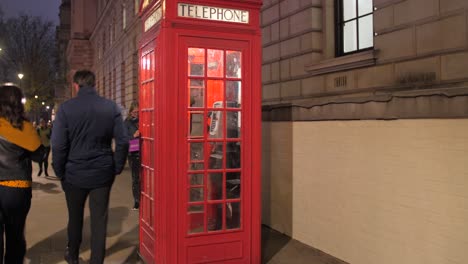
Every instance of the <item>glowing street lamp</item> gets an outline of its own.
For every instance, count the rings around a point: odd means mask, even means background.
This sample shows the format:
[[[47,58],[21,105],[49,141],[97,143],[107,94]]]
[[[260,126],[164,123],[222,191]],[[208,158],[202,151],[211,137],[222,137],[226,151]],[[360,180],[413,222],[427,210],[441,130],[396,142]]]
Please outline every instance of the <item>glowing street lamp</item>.
[[[20,80],[20,88],[22,86],[21,83],[21,81],[24,76],[24,74],[20,73],[17,74],[17,75]]]

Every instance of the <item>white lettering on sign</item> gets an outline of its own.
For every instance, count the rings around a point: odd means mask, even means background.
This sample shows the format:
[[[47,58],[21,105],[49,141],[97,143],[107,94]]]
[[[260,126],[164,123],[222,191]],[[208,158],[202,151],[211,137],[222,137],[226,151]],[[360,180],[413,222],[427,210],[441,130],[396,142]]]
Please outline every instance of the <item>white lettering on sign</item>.
[[[161,8],[158,8],[145,20],[144,25],[144,32],[148,31],[150,28],[156,24],[161,20],[162,14]]]
[[[183,3],[178,3],[178,16],[183,17],[187,17],[191,18],[211,20],[238,23],[249,23],[249,11],[233,9],[229,9],[216,7],[196,5],[189,4]]]

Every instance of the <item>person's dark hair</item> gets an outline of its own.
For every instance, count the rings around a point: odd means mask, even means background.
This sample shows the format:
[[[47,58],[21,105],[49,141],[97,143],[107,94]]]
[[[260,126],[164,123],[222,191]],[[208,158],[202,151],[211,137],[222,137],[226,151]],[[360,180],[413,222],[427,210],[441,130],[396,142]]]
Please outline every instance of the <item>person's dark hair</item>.
[[[0,86],[0,117],[4,118],[15,128],[23,130],[23,123],[26,119],[24,115],[24,106],[22,102],[23,95],[21,89],[15,86]]]
[[[80,70],[75,73],[73,77],[73,82],[77,84],[80,88],[83,87],[94,87],[95,85],[95,74],[92,72],[88,70]]]

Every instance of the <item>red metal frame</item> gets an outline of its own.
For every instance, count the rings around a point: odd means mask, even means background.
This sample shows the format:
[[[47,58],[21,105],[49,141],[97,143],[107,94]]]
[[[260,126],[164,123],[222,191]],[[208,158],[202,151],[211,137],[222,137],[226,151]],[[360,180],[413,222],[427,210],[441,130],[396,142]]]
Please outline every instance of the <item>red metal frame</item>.
[[[250,12],[250,24],[239,24],[177,17],[177,1],[153,1],[141,13],[143,24],[159,7],[162,12],[161,20],[143,33],[140,45],[140,95],[141,127],[143,139],[142,154],[142,191],[140,215],[140,254],[147,263],[260,263],[261,212],[260,208],[261,186],[261,44],[259,24],[260,0],[229,1],[206,0],[202,1],[181,1],[185,3],[246,10]],[[194,61],[216,70],[226,69],[229,51],[240,52],[242,69],[240,78],[223,75],[215,77],[201,76],[189,77],[189,52],[191,48],[202,48],[207,56],[209,51],[220,65],[212,64],[205,55],[202,61]],[[190,93],[196,93],[200,83],[204,83],[203,105],[193,105]],[[240,172],[240,196],[226,189],[228,184],[235,184],[239,181],[226,181],[228,175],[237,177]],[[231,102],[233,95],[225,93],[228,83],[234,92],[240,81],[241,85],[240,105]],[[240,136],[234,133],[227,134],[228,125],[236,121],[240,125]],[[240,145],[240,166],[226,163],[236,159],[237,152],[227,152],[227,146],[236,151]],[[219,129],[223,128],[224,136],[218,137],[209,126],[215,123],[217,117]],[[192,126],[199,126],[204,133],[200,137],[190,136]],[[240,224],[233,217],[236,204],[240,204]],[[197,158],[200,162],[192,162],[190,155],[197,152],[200,147],[204,150]],[[189,182],[189,175],[200,174],[199,181]],[[221,152],[212,152],[212,145],[223,145]],[[193,226],[201,227],[193,232],[188,231]],[[239,53],[229,53],[230,60]],[[199,200],[195,197],[202,192],[204,196]],[[203,116],[200,122],[194,121],[199,115]],[[191,58],[199,56],[191,51]],[[199,210],[190,213],[189,208]],[[190,87],[189,80],[196,84]],[[223,162],[219,163],[219,157],[223,157]]]

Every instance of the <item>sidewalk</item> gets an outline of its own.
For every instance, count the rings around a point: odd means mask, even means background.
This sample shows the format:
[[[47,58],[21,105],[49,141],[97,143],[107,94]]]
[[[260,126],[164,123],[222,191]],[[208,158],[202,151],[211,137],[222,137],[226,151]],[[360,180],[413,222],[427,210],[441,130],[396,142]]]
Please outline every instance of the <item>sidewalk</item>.
[[[28,248],[25,264],[66,264],[63,255],[67,240],[66,230],[67,220],[67,212],[65,198],[58,179],[54,176],[53,170],[49,169],[50,177],[37,177],[38,167],[37,163],[33,163],[33,194],[31,210],[28,216],[26,228],[26,237]],[[138,211],[132,211],[133,201],[131,190],[131,174],[127,165],[122,174],[117,177],[111,192],[109,219],[107,238],[106,264],[141,264],[137,254],[139,239],[138,221],[139,215]],[[266,227],[262,227],[262,263],[273,264],[340,264],[344,263],[310,247]],[[80,253],[80,263],[88,263],[90,256],[90,232],[89,209],[86,207],[83,231],[83,241]]]

